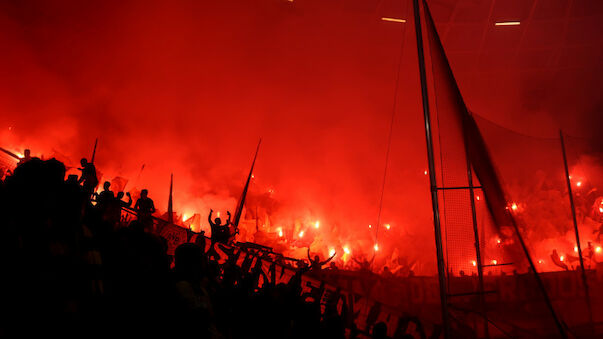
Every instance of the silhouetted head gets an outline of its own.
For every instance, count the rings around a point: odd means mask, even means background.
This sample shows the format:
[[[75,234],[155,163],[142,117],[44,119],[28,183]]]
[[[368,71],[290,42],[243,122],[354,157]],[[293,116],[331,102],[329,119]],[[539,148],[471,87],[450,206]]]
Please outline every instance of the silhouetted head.
[[[140,194],[141,198],[146,198],[148,195],[148,191],[147,189],[143,189]]]
[[[124,192],[122,191],[120,192],[118,192],[116,197],[121,200],[124,196]]]
[[[88,164],[88,162],[86,158],[82,158],[80,162],[81,165],[84,166]]]
[[[314,261],[317,262],[321,261],[320,260],[320,257],[317,255],[314,256]]]
[[[214,219],[214,223],[217,225],[221,225],[221,220],[219,217]]]
[[[377,339],[377,338],[381,339],[385,339],[387,336],[387,325],[383,322],[378,322],[373,326],[372,337],[372,338]]]
[[[108,181],[105,181],[103,185],[104,190],[109,190],[109,189],[111,185],[112,184]]]
[[[25,149],[24,152],[24,158],[30,158],[30,151],[29,149]]]

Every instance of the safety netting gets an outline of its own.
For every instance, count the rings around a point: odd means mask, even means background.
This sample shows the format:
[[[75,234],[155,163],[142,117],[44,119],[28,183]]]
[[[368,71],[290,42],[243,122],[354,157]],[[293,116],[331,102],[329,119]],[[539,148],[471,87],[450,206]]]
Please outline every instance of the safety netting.
[[[570,333],[579,337],[593,336],[601,314],[599,286],[603,280],[603,265],[597,271],[598,261],[603,259],[600,241],[601,220],[603,216],[603,199],[601,193],[601,154],[590,140],[564,136],[568,170],[566,174],[561,137],[556,135],[545,138],[526,135],[507,129],[470,112],[463,99],[426,5],[424,6],[427,63],[439,211],[441,222],[448,308],[452,333],[457,335],[476,335],[480,337],[562,337]],[[571,187],[576,213],[577,233],[573,221],[568,182]],[[584,272],[580,263],[580,251],[583,259]],[[580,237],[580,247],[577,243],[576,232]]]

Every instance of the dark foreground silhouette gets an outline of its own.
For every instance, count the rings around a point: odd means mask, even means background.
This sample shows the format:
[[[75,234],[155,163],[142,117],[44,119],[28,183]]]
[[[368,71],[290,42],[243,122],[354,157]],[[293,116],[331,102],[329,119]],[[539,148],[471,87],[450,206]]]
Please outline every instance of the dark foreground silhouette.
[[[145,189],[134,207],[139,217],[124,228],[119,216],[120,208],[130,206],[133,199],[123,202],[123,192],[113,193],[108,182],[93,205],[89,199],[98,181],[92,165],[83,161],[83,177],[70,176],[65,180],[66,166],[55,160],[30,159],[17,167],[12,175],[0,182],[0,200],[1,232],[0,243],[2,276],[0,290],[2,313],[0,328],[0,337],[140,337],[253,338],[354,338],[359,337],[344,297],[338,292],[326,293],[324,286],[302,294],[302,274],[310,268],[318,270],[326,263],[314,258],[311,267],[300,268],[287,283],[275,283],[275,266],[271,267],[267,276],[260,261],[247,258],[238,266],[237,259],[243,254],[238,250],[226,251],[227,258],[220,263],[207,256],[204,240],[180,245],[172,258],[166,254],[167,241],[150,231],[150,218],[155,208]],[[385,324],[376,322],[371,328],[373,338],[387,338]],[[395,338],[409,338],[403,331],[397,331]],[[214,227],[225,227],[216,219]]]

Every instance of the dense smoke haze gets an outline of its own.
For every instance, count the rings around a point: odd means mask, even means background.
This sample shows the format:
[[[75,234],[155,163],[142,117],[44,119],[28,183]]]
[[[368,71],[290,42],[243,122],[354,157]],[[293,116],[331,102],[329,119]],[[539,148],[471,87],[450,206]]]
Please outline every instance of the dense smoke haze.
[[[52,1],[2,2],[0,15],[0,146],[16,150],[30,147],[33,155],[54,156],[74,167],[81,157],[90,155],[96,137],[100,138],[95,162],[105,181],[117,176],[128,178],[128,189],[148,188],[159,209],[166,210],[170,173],[174,173],[174,205],[178,213],[200,213],[203,221],[210,208],[222,212],[235,210],[259,137],[263,139],[250,192],[251,202],[267,195],[279,206],[271,214],[271,228],[321,220],[319,232],[329,234],[314,243],[325,256],[328,249],[350,246],[357,256],[372,255],[375,230],[367,227],[376,224],[394,96],[398,96],[381,222],[391,224],[391,230],[381,229],[379,254],[412,253],[408,259],[423,261],[422,272],[433,272],[435,267],[424,136],[414,36],[409,3],[381,7],[378,12],[361,1],[233,1]],[[450,60],[470,110],[511,129],[535,135],[555,135],[561,125],[574,135],[591,135],[593,126],[601,127],[601,67],[592,55],[583,56],[580,68],[562,67],[544,77],[540,73],[520,72],[495,54],[497,47],[483,52],[492,70],[488,72],[453,53]],[[410,20],[407,24],[380,21],[386,10]],[[448,2],[433,0],[435,21]],[[398,92],[394,92],[400,50],[402,62]],[[543,31],[541,38],[555,39],[555,32]],[[465,43],[478,45],[480,37],[468,37]]]

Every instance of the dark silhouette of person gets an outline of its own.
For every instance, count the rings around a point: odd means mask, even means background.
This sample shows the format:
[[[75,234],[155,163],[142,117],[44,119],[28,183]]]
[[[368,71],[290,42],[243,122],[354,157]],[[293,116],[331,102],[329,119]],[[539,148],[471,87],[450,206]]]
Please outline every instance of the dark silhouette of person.
[[[320,261],[320,259],[319,255],[315,255],[313,260],[310,256],[310,248],[308,247],[307,251],[307,255],[310,265],[310,270],[313,271],[321,271],[323,266],[328,263],[335,257],[336,253],[335,253],[325,261]]]
[[[122,208],[128,208],[132,205],[132,200],[131,196],[129,192],[127,194],[128,198],[127,202],[122,200],[124,196],[124,192],[120,190],[115,198],[112,198],[109,202],[107,206],[107,210],[106,214],[108,215],[109,221],[113,224],[114,228],[121,220],[121,212]]]
[[[137,218],[142,225],[144,229],[148,230],[152,229],[153,222],[152,218],[152,214],[156,211],[153,200],[148,197],[148,189],[143,189],[140,194],[140,198],[136,202],[134,208],[137,214]]]
[[[95,165],[89,162],[88,162],[86,158],[82,158],[80,162],[82,168],[78,168],[82,173],[78,181],[83,187],[85,192],[91,195],[98,184],[98,180]]]
[[[101,193],[97,194],[97,206],[102,209],[106,208],[111,202],[115,197],[113,192],[110,189],[111,184],[109,181],[105,181],[103,185],[103,190]]]
[[[208,216],[208,221],[210,225],[212,243],[218,242],[226,244],[231,236],[229,226],[231,222],[231,212],[227,211],[228,218],[225,224],[221,224],[221,219],[217,216],[212,222],[213,209],[210,209],[210,212]]]
[[[17,166],[19,166],[31,160],[32,159],[31,154],[29,149],[26,149],[25,148],[23,157],[21,158],[17,164]]]

